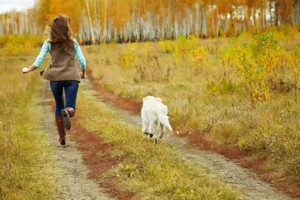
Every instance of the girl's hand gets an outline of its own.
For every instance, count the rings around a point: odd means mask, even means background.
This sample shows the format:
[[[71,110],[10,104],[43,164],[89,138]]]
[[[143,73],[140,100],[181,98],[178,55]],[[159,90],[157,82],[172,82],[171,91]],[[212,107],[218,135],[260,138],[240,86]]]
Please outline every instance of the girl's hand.
[[[22,69],[23,74],[25,74],[37,69],[39,67],[34,67],[36,66],[32,65],[28,68],[26,67]]]
[[[81,71],[81,79],[84,79],[85,77],[85,70]]]
[[[30,69],[26,67],[22,69],[23,74],[25,74],[31,71],[30,70]]]

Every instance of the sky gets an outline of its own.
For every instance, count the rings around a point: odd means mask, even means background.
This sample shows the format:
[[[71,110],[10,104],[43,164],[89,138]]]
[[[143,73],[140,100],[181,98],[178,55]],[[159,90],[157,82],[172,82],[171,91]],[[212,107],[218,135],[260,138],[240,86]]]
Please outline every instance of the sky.
[[[35,0],[0,0],[0,14],[2,13],[9,12],[11,10],[18,10],[16,11],[28,9],[33,7],[34,3]]]

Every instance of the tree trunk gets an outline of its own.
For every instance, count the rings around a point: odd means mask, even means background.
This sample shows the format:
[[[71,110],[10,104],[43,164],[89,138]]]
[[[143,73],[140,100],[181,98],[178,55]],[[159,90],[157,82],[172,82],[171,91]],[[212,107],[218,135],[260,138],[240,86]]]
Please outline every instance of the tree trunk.
[[[273,3],[275,4],[274,8],[275,6],[275,12],[274,10],[275,14],[274,12],[275,18],[275,26],[278,27],[279,26],[279,22],[278,9],[278,3],[277,2]]]
[[[298,0],[294,0],[293,3],[293,11],[292,16],[293,20],[293,24],[295,24],[299,26],[300,24],[300,13],[299,6],[299,2]]]
[[[106,42],[107,40],[107,36],[108,32],[107,27],[108,26],[107,23],[108,22],[107,19],[107,0],[104,0],[104,5],[105,3],[104,10],[104,28],[103,41]]]
[[[93,45],[95,42],[95,40],[94,35],[92,22],[91,17],[89,6],[89,2],[88,1],[90,0],[87,0],[85,1],[86,5],[88,14],[89,20],[90,25],[89,25],[91,36],[91,41]]]
[[[206,37],[208,32],[207,31],[207,14],[206,10],[204,6],[201,6],[201,33]]]
[[[133,2],[132,21],[132,41],[135,41],[136,39],[136,4],[135,0],[132,0]]]
[[[23,19],[24,13],[19,13],[19,34],[22,35],[23,35]]]
[[[198,39],[199,35],[199,4],[201,3],[196,3],[195,7],[196,5],[196,11],[195,24],[196,22],[195,27],[195,34]]]
[[[4,34],[4,28],[3,23],[4,22],[0,21],[0,36],[3,36]]]
[[[29,34],[29,27],[28,23],[29,23],[28,17],[26,14],[25,27],[26,34]]]
[[[94,14],[95,30],[95,35],[96,33],[95,41],[97,44],[101,43],[101,27],[99,19],[100,19],[99,12],[99,1],[97,0],[95,0],[93,1],[94,5]]]

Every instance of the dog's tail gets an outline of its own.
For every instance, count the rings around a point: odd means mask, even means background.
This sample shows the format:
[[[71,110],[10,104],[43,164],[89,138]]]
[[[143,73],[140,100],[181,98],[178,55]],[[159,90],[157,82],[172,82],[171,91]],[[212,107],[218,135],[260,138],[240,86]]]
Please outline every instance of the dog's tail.
[[[172,132],[172,128],[169,122],[169,117],[163,114],[159,114],[158,117],[159,122],[164,126],[171,132]]]

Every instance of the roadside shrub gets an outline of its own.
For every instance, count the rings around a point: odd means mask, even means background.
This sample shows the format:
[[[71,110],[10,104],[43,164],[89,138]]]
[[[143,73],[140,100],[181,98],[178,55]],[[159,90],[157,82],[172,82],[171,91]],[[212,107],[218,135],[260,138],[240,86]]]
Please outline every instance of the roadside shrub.
[[[4,36],[0,37],[0,54],[3,55],[25,55],[36,54],[46,38],[42,36],[21,35],[20,35],[6,35],[8,36]]]

